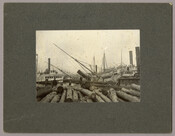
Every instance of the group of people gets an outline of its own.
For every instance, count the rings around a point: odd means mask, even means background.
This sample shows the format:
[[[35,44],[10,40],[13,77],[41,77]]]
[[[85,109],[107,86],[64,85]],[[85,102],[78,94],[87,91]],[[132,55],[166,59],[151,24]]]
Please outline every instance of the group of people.
[[[52,88],[56,86],[57,86],[58,83],[55,76],[54,79],[51,84],[52,86]],[[45,81],[45,86],[49,85],[50,84],[47,78]],[[71,81],[69,81],[69,85],[71,85]]]

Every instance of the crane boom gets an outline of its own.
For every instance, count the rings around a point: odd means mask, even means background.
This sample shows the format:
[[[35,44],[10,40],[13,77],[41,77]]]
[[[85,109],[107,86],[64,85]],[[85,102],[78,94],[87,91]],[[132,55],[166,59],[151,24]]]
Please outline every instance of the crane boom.
[[[54,43],[53,43],[55,46],[66,54],[78,63],[84,67],[93,74],[96,74],[92,71],[87,67],[75,58],[62,49],[59,47]]]

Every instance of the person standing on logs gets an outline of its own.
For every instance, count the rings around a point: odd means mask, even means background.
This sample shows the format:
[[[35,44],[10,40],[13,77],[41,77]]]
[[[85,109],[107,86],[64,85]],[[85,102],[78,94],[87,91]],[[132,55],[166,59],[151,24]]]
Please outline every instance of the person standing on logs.
[[[55,86],[57,86],[57,82],[55,76],[54,79],[52,83],[52,88]]]
[[[45,79],[45,86],[49,85],[49,83],[48,79]]]
[[[71,86],[71,79],[69,82],[69,86]]]

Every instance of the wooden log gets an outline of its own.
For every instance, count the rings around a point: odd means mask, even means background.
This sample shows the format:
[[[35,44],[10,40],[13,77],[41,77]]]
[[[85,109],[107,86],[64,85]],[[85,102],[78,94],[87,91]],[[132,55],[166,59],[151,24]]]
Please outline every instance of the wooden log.
[[[117,95],[123,99],[124,99],[131,102],[140,102],[140,99],[139,98],[128,94],[122,91],[117,91],[117,93],[116,91]]]
[[[38,102],[42,100],[42,98],[40,97],[36,97],[37,101]]]
[[[97,94],[93,93],[92,94],[90,97],[92,100],[96,100],[96,95]]]
[[[92,103],[93,102],[91,98],[88,97],[90,96],[86,96],[82,99],[84,100],[88,103]]]
[[[131,88],[135,90],[140,91],[140,85],[132,84],[131,83]]]
[[[97,90],[95,90],[95,93],[101,97],[105,102],[111,102],[111,100],[107,97]]]
[[[40,88],[37,92],[37,97],[43,98],[44,97],[48,94],[52,92],[52,87],[51,86],[47,86],[43,88]]]
[[[107,96],[109,92],[109,88],[103,88],[99,91],[102,92],[103,95]]]
[[[87,75],[80,70],[78,70],[77,73],[84,78],[89,81],[90,81],[91,78],[89,78],[91,77]]]
[[[133,89],[127,90],[129,89],[122,88],[121,91],[125,92],[134,96],[140,97],[140,92],[139,91],[131,90]]]
[[[76,90],[73,90],[73,101],[76,102],[78,101],[78,94]]]
[[[59,85],[58,87],[57,85],[57,92],[61,94],[62,94],[64,90],[63,86]]]
[[[45,85],[40,84],[36,84],[36,88],[37,90],[41,89],[45,87]]]
[[[52,92],[49,94],[41,100],[41,102],[46,103],[50,102],[56,94],[56,92]]]
[[[77,93],[78,93],[79,100],[82,101],[83,99],[83,95],[81,94],[82,93],[78,91]]]
[[[80,88],[78,87],[74,87],[74,89],[79,91],[85,95],[89,96],[90,97],[92,96],[90,95],[96,94],[92,92],[87,89]]]
[[[107,72],[109,73],[105,73],[100,76],[104,79],[109,78],[111,78],[113,76],[113,72]]]
[[[81,103],[87,103],[87,101],[86,100],[82,100],[82,101],[79,102]]]
[[[105,102],[100,96],[96,95],[96,101],[99,102]]]
[[[61,97],[61,96],[62,95],[58,94],[56,95],[55,95],[53,99],[52,98],[51,103],[55,103],[59,102],[59,101]]]
[[[65,101],[66,94],[67,90],[65,88],[62,94],[61,98],[59,102],[62,103]]]
[[[73,100],[73,95],[72,97],[73,94],[72,89],[70,87],[68,88],[67,89],[66,102],[72,102]]]
[[[87,103],[92,103],[93,102],[92,99],[88,98],[86,99]]]
[[[108,96],[112,101],[113,102],[118,102],[118,98],[117,97],[116,92],[112,87],[109,91]]]
[[[128,102],[124,100],[118,97],[118,101],[121,102]]]
[[[92,85],[92,86],[89,87],[89,90],[92,91],[96,89],[97,89],[97,87]]]
[[[52,91],[57,92],[57,86],[53,86]]]
[[[90,84],[89,82],[82,82],[81,85],[81,87],[85,89],[89,89],[91,85]]]

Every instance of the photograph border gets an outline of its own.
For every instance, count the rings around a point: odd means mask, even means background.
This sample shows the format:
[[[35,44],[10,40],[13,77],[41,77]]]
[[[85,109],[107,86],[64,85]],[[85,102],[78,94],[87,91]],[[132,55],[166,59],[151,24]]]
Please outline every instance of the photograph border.
[[[31,118],[36,115],[30,115],[32,116],[28,118]],[[21,119],[24,120],[26,118],[24,117]],[[22,108],[26,109],[23,107],[22,107]],[[111,118],[110,116],[109,119]],[[133,133],[135,132],[130,132]],[[5,99],[7,99],[6,97]],[[141,40],[141,42],[142,42],[142,41]],[[141,60],[141,62],[142,62],[142,61]],[[9,106],[10,106],[10,105],[9,104]],[[113,118],[113,117],[112,116],[112,118]],[[46,131],[46,133],[47,133],[47,132]]]

